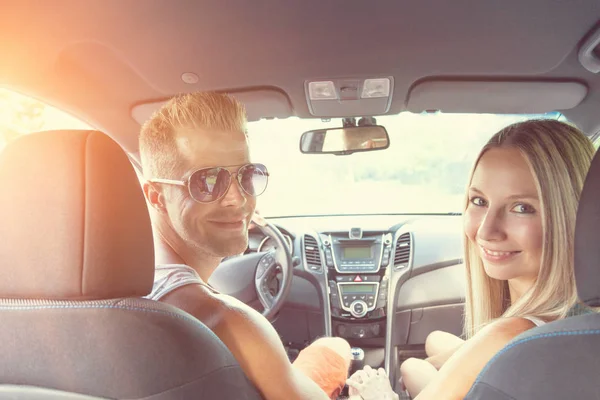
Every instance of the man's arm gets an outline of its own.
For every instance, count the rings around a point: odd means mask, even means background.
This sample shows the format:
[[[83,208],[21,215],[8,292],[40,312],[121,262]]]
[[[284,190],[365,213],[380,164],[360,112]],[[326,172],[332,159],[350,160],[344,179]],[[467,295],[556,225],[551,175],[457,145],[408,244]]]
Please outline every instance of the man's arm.
[[[414,400],[426,400],[463,399],[466,395],[475,381],[478,375],[490,359],[512,339],[523,332],[535,326],[532,322],[521,318],[501,318],[483,329],[472,338],[464,343],[444,364],[437,375]]]
[[[260,313],[229,296],[209,294],[201,285],[187,285],[172,292],[160,300],[184,310],[197,318],[208,326],[225,344],[233,354],[248,377],[267,400],[275,399],[324,400],[329,398],[319,386],[290,363],[282,343],[275,329]]]

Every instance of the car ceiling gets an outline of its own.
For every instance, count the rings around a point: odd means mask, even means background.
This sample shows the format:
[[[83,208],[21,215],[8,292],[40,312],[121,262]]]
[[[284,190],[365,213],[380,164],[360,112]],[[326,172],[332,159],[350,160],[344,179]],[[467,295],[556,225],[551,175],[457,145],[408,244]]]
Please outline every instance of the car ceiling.
[[[0,41],[3,55],[0,64],[0,85],[35,96],[70,112],[111,135],[129,151],[136,152],[139,124],[132,116],[132,108],[143,103],[161,101],[177,93],[199,90],[248,91],[255,89],[274,89],[289,102],[289,114],[311,118],[306,98],[304,81],[345,77],[393,76],[393,97],[388,113],[393,114],[406,110],[411,89],[420,82],[437,79],[499,81],[576,81],[587,87],[588,93],[579,105],[563,112],[589,134],[600,128],[600,76],[588,71],[580,64],[577,54],[584,38],[597,27],[600,20],[600,2],[592,0],[467,1],[463,0],[379,1],[348,0],[326,1],[285,1],[269,0],[204,2],[188,0],[120,0],[26,1],[3,1],[0,22]],[[196,84],[185,84],[180,77],[185,72],[193,72],[200,78]]]

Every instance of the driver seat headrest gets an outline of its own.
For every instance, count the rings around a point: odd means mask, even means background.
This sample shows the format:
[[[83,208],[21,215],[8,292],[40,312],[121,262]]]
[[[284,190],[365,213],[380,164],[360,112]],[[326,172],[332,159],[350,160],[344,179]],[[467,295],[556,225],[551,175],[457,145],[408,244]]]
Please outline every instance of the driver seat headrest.
[[[26,135],[9,144],[0,154],[0,181],[3,185],[0,200],[0,254],[2,277],[0,281],[0,298],[19,298],[65,300],[82,300],[145,296],[151,291],[154,271],[153,241],[149,216],[138,179],[129,160],[119,145],[103,133],[95,131],[52,131]]]
[[[580,300],[590,306],[595,307],[600,306],[600,154],[596,152],[587,175],[578,207],[575,235],[574,256],[576,285]]]

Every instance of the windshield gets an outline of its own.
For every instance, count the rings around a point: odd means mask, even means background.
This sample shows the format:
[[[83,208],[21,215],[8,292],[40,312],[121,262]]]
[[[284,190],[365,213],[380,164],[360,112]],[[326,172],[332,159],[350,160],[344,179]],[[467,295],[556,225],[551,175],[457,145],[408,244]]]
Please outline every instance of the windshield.
[[[475,158],[488,139],[501,128],[518,121],[536,118],[565,119],[560,113],[537,115],[450,114],[434,113],[414,114],[407,112],[392,116],[377,117],[377,123],[387,129],[390,139],[389,149],[342,156],[318,154],[302,154],[299,149],[300,135],[309,130],[343,126],[340,119],[329,120],[288,118],[283,120],[265,120],[249,123],[248,133],[253,161],[265,164],[270,172],[268,189],[257,199],[257,210],[265,217],[288,216],[378,214],[434,214],[461,213],[464,206],[464,194],[469,174]]]

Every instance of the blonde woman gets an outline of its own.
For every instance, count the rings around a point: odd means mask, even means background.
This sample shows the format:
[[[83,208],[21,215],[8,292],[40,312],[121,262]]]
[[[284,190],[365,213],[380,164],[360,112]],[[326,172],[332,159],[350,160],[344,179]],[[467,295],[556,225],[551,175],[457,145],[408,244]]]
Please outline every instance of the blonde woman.
[[[427,338],[426,349],[430,357],[426,360],[408,359],[401,366],[402,381],[410,395],[418,400],[463,399],[479,373],[490,359],[512,339],[527,330],[545,323],[566,317],[577,302],[573,268],[573,248],[576,211],[584,180],[594,153],[593,145],[583,133],[571,125],[553,120],[534,120],[511,125],[494,135],[479,154],[469,181],[464,213],[465,261],[466,268],[465,341],[447,333],[435,332]],[[359,371],[347,381],[358,393],[376,373]]]

